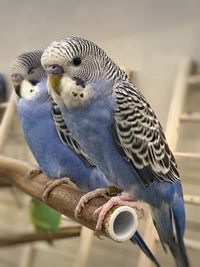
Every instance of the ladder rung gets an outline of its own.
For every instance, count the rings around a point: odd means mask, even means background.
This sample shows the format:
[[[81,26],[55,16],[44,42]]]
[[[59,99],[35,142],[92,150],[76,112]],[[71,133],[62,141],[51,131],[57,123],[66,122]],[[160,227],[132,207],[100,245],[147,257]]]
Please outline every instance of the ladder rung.
[[[194,159],[200,160],[200,154],[198,153],[194,153],[180,152],[174,152],[174,155],[177,159],[179,156],[179,158]]]
[[[200,75],[192,75],[187,78],[187,83],[190,85],[200,85]]]
[[[196,205],[200,205],[200,197],[195,195],[191,195],[185,194],[184,196],[184,200],[186,204]]]
[[[200,113],[190,113],[192,114],[186,113],[184,113],[180,115],[180,121],[185,122],[200,122]]]
[[[2,109],[7,107],[8,106],[8,102],[2,102],[4,103],[0,103],[0,108],[2,108]]]

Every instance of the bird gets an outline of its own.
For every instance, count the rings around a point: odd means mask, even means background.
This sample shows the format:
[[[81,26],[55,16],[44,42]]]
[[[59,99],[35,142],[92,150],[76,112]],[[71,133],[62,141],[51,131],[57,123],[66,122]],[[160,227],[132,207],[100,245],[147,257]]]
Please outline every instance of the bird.
[[[40,170],[48,176],[59,181],[66,176],[70,177],[75,184],[80,188],[86,190],[91,190],[102,187],[108,187],[109,183],[101,171],[97,169],[88,156],[82,150],[79,145],[71,136],[66,124],[63,119],[60,111],[57,105],[48,94],[47,86],[46,73],[42,67],[40,61],[43,51],[38,50],[31,52],[23,53],[16,58],[12,64],[11,77],[12,83],[18,97],[17,104],[17,110],[19,117],[21,126],[26,140],[39,165],[39,169],[36,169],[36,173]],[[150,260],[158,267],[160,266],[158,262],[142,238],[137,230],[134,236],[129,240],[133,243],[137,244]],[[45,200],[50,192],[59,183],[47,186],[43,195]],[[107,192],[105,191],[103,195]]]
[[[55,185],[66,181],[60,178],[69,177],[81,189],[86,190],[104,186],[108,186],[108,182],[102,172],[97,169],[87,155],[82,151],[77,143],[69,136],[65,134],[66,128],[58,107],[48,94],[46,82],[46,73],[42,67],[40,61],[43,51],[36,51],[24,53],[16,58],[12,64],[11,77],[15,91],[18,97],[17,104],[17,112],[19,116],[21,128],[22,128],[25,139],[33,154],[39,166],[39,168],[34,169],[31,174],[36,174],[41,171],[52,179],[57,179],[57,181],[54,185],[50,186],[49,190],[53,189]],[[49,191],[47,190],[44,194],[44,198],[48,196]],[[60,122],[61,129],[57,126],[57,122]],[[66,138],[68,138],[69,145],[66,144]],[[74,151],[79,151],[79,154]],[[72,148],[74,144],[74,150]]]
[[[167,142],[161,125],[150,105],[142,94],[128,78],[125,72],[107,55],[105,51],[92,41],[79,37],[70,36],[50,43],[44,51],[41,59],[42,65],[48,74],[48,88],[55,101],[58,105],[72,135],[79,143],[83,149],[105,175],[109,182],[122,189],[127,194],[111,198],[106,204],[97,211],[99,217],[96,228],[101,229],[104,217],[108,210],[114,205],[126,204],[139,209],[138,201],[145,201],[149,205],[153,221],[163,247],[165,251],[169,248],[175,260],[177,267],[189,267],[189,262],[183,238],[185,229],[185,212],[181,182],[177,164]],[[79,205],[78,212],[82,211]]]

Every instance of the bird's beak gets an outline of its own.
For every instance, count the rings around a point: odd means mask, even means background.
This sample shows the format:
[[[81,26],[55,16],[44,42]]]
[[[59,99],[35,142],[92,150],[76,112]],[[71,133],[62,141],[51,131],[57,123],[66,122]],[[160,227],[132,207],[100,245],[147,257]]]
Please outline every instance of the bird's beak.
[[[15,92],[20,99],[21,97],[21,85],[13,85]]]
[[[60,83],[62,76],[64,73],[63,67],[59,65],[55,64],[53,64],[46,67],[46,72],[48,76],[48,83],[51,90],[58,95],[60,95],[61,91]]]
[[[62,76],[61,74],[49,74],[48,77],[48,84],[50,85],[50,89],[58,95],[60,95],[61,92],[60,83]]]
[[[14,74],[11,76],[11,80],[15,91],[19,98],[20,97],[21,99],[21,84],[24,79],[20,74]]]

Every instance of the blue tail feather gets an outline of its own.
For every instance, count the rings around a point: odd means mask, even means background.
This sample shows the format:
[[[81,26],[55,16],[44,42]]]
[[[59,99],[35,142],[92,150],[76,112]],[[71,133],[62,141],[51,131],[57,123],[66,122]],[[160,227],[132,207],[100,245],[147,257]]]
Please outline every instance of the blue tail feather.
[[[133,243],[137,244],[140,248],[145,254],[155,265],[155,266],[160,267],[160,265],[148,247],[138,232],[137,230],[134,235],[134,236],[129,240]]]
[[[162,245],[163,245],[164,249],[166,245],[168,245],[173,256],[175,260],[177,267],[188,267],[190,266],[187,255],[186,250],[183,239],[184,232],[185,226],[185,212],[183,199],[179,198],[174,198],[169,205],[169,203],[164,203],[159,207],[151,207],[152,214],[153,220],[159,236]]]
[[[170,249],[176,260],[177,266],[180,267],[188,267],[190,266],[186,250],[183,238],[183,234],[184,234],[183,228],[185,228],[185,220],[182,222],[180,218],[184,218],[186,214],[182,214],[184,209],[184,205],[183,200],[180,204],[180,201],[178,206],[177,203],[172,203],[171,211],[172,215],[172,220],[175,227],[176,236],[175,237],[174,243],[170,246]]]

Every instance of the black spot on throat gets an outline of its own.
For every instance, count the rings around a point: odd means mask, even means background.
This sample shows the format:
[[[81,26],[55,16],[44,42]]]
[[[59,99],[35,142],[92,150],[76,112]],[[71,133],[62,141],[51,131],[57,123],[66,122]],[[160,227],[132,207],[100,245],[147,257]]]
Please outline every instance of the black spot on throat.
[[[75,98],[77,95],[77,93],[73,92],[72,93]]]
[[[81,87],[85,88],[85,83],[82,79],[77,77],[73,77],[74,82],[75,81],[77,86],[81,86]]]

